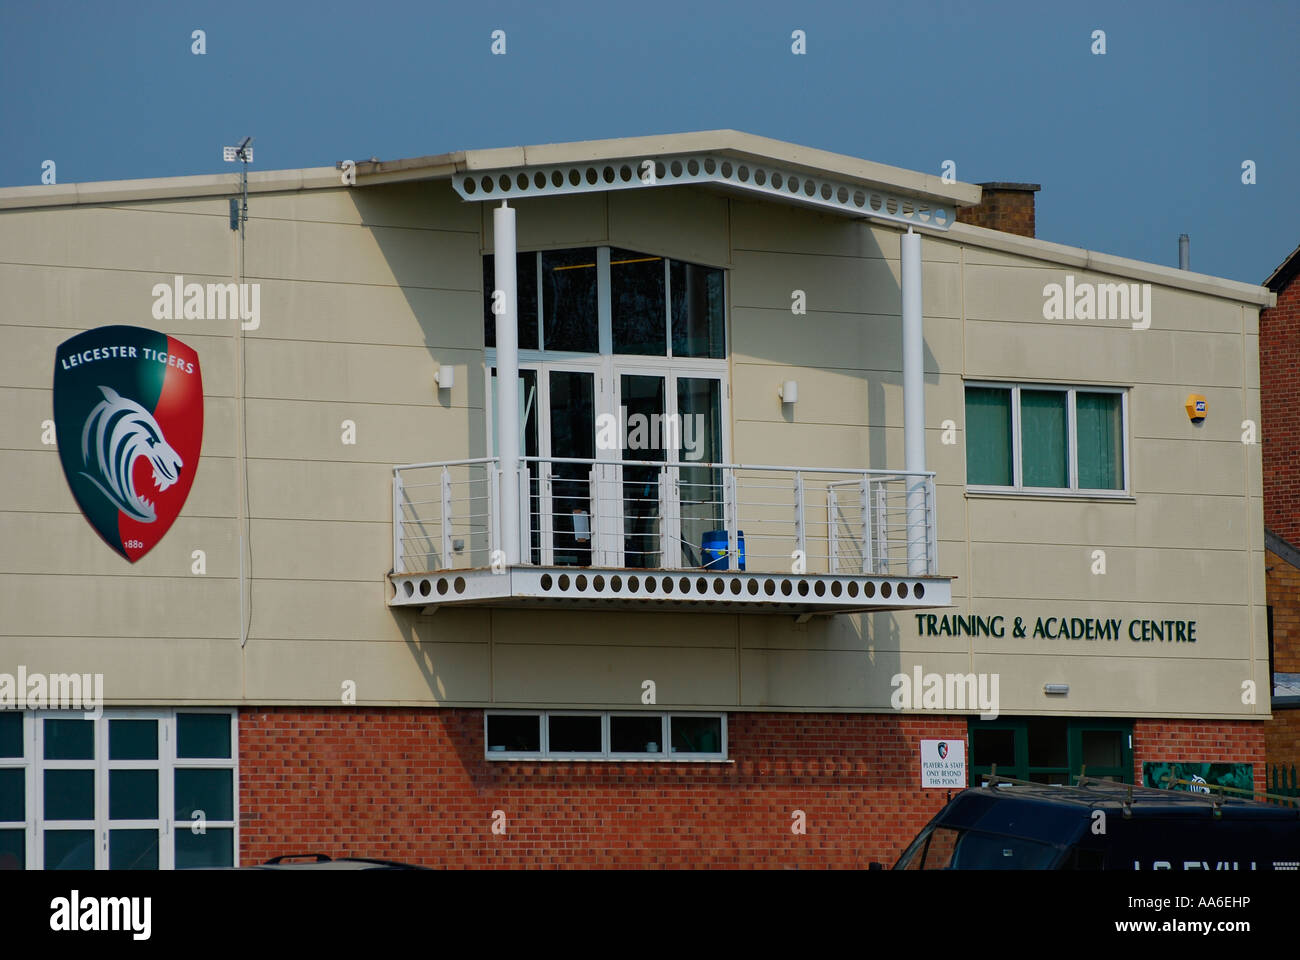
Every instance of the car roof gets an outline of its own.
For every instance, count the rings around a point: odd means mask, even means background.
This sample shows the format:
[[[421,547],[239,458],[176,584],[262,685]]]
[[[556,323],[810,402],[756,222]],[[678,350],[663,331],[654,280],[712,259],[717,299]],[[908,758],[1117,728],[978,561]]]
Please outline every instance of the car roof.
[[[1225,818],[1235,820],[1300,821],[1300,807],[1276,805],[1243,798],[1212,794],[1134,786],[1110,781],[1081,778],[1076,786],[1052,785],[1014,781],[999,776],[987,786],[969,788],[954,798],[983,797],[985,802],[972,805],[966,813],[949,812],[960,820],[969,817],[977,809],[985,809],[995,803],[1010,803],[1060,809],[1069,818],[1086,818],[1094,809],[1113,810],[1131,817],[1152,817]]]
[[[275,857],[261,864],[251,866],[246,869],[283,870],[327,870],[336,871],[386,869],[399,869],[422,870],[428,868],[400,862],[381,859],[345,857],[335,859],[322,854],[293,854]]]

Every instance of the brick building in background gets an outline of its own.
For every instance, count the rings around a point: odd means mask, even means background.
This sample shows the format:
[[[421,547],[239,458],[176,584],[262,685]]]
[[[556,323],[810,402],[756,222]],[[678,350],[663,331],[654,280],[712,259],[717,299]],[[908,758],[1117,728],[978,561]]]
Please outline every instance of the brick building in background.
[[[1260,312],[1260,369],[1263,454],[1263,482],[1266,558],[1266,585],[1270,624],[1270,654],[1273,677],[1272,702],[1275,717],[1266,730],[1266,750],[1269,764],[1300,765],[1300,282],[1300,246],[1264,282],[1277,296],[1276,305]]]

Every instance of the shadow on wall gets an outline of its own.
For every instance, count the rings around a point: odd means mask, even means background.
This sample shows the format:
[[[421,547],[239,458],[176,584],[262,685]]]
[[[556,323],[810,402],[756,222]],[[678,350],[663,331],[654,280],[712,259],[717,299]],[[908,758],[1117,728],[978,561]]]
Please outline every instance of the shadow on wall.
[[[486,406],[482,370],[484,347],[482,249],[488,245],[482,203],[461,201],[447,180],[372,186],[355,190],[352,195],[365,228],[376,228],[373,236],[389,265],[423,334],[434,368],[449,361],[465,369],[469,411],[478,415],[477,428],[469,430],[469,458],[487,455]],[[885,422],[902,423],[901,411],[887,410],[884,385],[901,386],[901,290],[872,229],[864,222],[780,204],[734,198],[732,204],[760,208],[777,233],[788,226],[805,233],[811,229],[826,238],[821,248],[837,251],[826,258],[843,264],[845,270],[875,268],[880,276],[890,275],[888,295],[877,300],[889,313],[859,314],[859,335],[854,347],[860,367],[839,371],[867,382],[867,463],[857,465],[872,469],[901,469],[887,460]],[[766,284],[805,290],[813,317],[792,314],[784,331],[761,337],[749,336],[735,315],[755,308],[754,296],[736,288],[738,269],[729,270],[729,354],[785,365],[793,352],[804,353],[811,338],[815,342],[816,305],[833,300],[829,291],[809,286],[809,277],[797,275],[799,258],[791,257],[782,265],[778,279],[766,274]],[[436,233],[458,233],[465,243],[465,274],[440,292],[465,305],[463,313],[449,318],[445,308],[446,298],[432,298],[426,262],[412,253],[412,209],[428,211],[428,223],[438,223]],[[516,204],[522,216],[545,218],[571,204],[571,196],[527,199]],[[447,450],[437,450],[437,437],[431,429],[429,437],[413,438],[409,461],[446,458]],[[937,361],[927,345],[924,353],[925,381],[930,385],[938,384]],[[570,238],[565,246],[599,245],[610,241],[602,234]],[[786,422],[797,422],[799,406],[782,404],[772,397]],[[448,408],[448,397],[431,389],[430,408]],[[791,303],[788,292],[770,304],[772,310],[789,311]],[[879,356],[878,345],[882,331],[890,337],[889,356]],[[825,365],[843,363],[843,355],[826,353]],[[734,249],[732,261],[758,251]],[[763,404],[769,416],[760,419],[776,419],[776,408]],[[663,187],[673,191],[692,191],[694,187]],[[624,238],[620,243],[635,247],[635,241]]]
[[[482,370],[484,346],[482,252],[487,243],[482,204],[462,202],[446,180],[365,187],[351,192],[359,214],[387,260],[420,329],[434,369],[449,361],[464,370],[468,431],[455,430],[458,447],[468,437],[469,450],[440,448],[438,424],[458,415],[447,394],[430,386],[428,435],[412,437],[407,462],[487,455],[486,400]],[[744,204],[746,217],[757,213],[772,224],[772,236],[817,234],[817,249],[835,251],[826,257],[846,270],[871,271],[873,276],[890,278],[888,293],[872,294],[869,306],[883,313],[857,315],[852,343],[856,367],[838,372],[864,381],[867,409],[865,463],[852,464],[872,469],[901,469],[902,463],[889,463],[886,422],[902,423],[902,412],[887,409],[886,385],[901,387],[901,290],[874,232],[866,223],[777,203],[764,203],[734,197],[733,210]],[[780,365],[794,355],[806,357],[817,317],[790,315],[785,325],[754,322],[752,336],[738,315],[754,315],[758,295],[736,289],[737,276],[754,275],[753,266],[730,270],[729,355]],[[903,669],[899,661],[900,631],[895,617],[872,614],[842,617],[855,632],[873,670],[890,676]],[[436,622],[421,618],[413,611],[389,610],[435,698],[445,697],[430,648],[437,635],[449,636],[448,610]],[[800,257],[782,257],[775,277],[765,273],[762,283],[767,288],[805,289],[810,305],[832,302],[843,293],[811,287],[809,278],[798,276]],[[434,247],[464,261],[464,274],[439,291],[430,291],[429,269]],[[572,205],[572,197],[521,200],[521,217],[547,217]],[[790,631],[787,646],[815,648],[825,640],[825,626],[813,621],[808,631]],[[420,228],[410,226],[426,210],[428,223],[439,225],[427,256],[421,254]],[[924,358],[926,384],[938,383],[937,362],[927,345]],[[786,423],[798,423],[798,404],[780,404],[772,397]],[[566,246],[608,243],[604,234],[570,238]],[[476,611],[474,629],[491,630],[489,613]],[[752,419],[777,421],[776,409],[764,405]],[[771,305],[773,312],[791,309],[788,294]],[[758,251],[732,249],[732,264]],[[833,355],[827,346],[824,364],[843,363],[843,354]],[[877,353],[882,339],[890,344],[888,357]],[[447,303],[458,305],[454,316],[448,316]],[[732,404],[733,433],[738,408]],[[833,283],[842,283],[838,268]],[[448,275],[444,262],[438,275]],[[635,240],[619,241],[634,247]]]
[[[789,364],[791,356],[808,357],[811,344],[822,344],[816,325],[841,322],[845,271],[861,271],[889,288],[871,291],[855,316],[852,340],[842,334],[824,347],[816,362],[804,361],[803,369],[821,367],[865,383],[866,411],[854,411],[867,417],[865,462],[825,464],[864,467],[870,469],[902,469],[903,463],[888,461],[886,422],[902,427],[901,287],[873,229],[866,222],[785,204],[733,199],[733,220],[761,216],[772,224],[772,236],[817,236],[816,249],[808,251],[838,266],[829,280],[837,289],[815,286],[816,271],[800,272],[804,257],[788,256],[776,262],[777,253],[790,253],[789,244],[774,242],[762,250],[733,248],[733,262],[753,255],[764,259],[761,266],[735,266],[730,274],[730,353],[756,363]],[[765,393],[757,399],[756,414],[740,418],[733,403],[732,418],[772,422],[780,421],[797,424],[801,403],[787,404]],[[926,385],[938,385],[938,362],[926,342],[923,357]],[[772,394],[784,379],[799,379],[800,366],[788,366],[772,373]],[[753,294],[737,287],[737,276],[753,275],[766,292]],[[806,315],[792,313],[792,296],[795,289],[804,291]],[[898,386],[898,410],[888,408],[885,386]],[[836,310],[819,312],[818,304],[837,303]],[[788,318],[781,325],[766,321],[764,316]],[[735,453],[736,459],[746,460],[744,452]],[[851,351],[847,363],[844,348]]]
[[[474,458],[486,456],[485,399],[481,372],[484,348],[482,314],[481,217],[477,205],[462,203],[447,181],[390,184],[356,189],[350,194],[362,221],[362,229],[369,229],[404,296],[432,361],[428,372],[430,427],[426,435],[412,437],[404,462],[450,459],[448,449],[439,445],[439,424],[456,415],[452,397],[465,390],[464,414],[469,418],[469,452],[455,451],[455,456]],[[438,389],[433,380],[434,373],[442,364],[456,368],[457,382],[453,390]],[[411,226],[413,220],[426,222],[428,227]],[[435,265],[437,280],[431,280],[431,264]]]

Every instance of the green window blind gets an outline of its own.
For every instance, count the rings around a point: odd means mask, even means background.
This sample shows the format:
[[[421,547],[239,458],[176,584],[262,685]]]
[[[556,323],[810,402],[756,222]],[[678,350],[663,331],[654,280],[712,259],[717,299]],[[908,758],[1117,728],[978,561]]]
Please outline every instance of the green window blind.
[[[965,396],[965,406],[967,437],[967,483],[974,485],[1009,486],[1013,484],[1012,457],[1011,393],[1009,389],[979,387],[968,387]]]
[[[1086,393],[1081,391],[1076,394],[1076,405],[1079,485],[1080,489],[1121,489],[1123,481],[1122,414],[1120,394],[1110,393]]]
[[[1068,394],[1064,391],[1044,391],[1022,390],[1020,394],[1021,406],[1021,444],[1023,468],[1023,485],[1027,487],[1063,488],[1069,486],[1067,436],[1067,404]]]

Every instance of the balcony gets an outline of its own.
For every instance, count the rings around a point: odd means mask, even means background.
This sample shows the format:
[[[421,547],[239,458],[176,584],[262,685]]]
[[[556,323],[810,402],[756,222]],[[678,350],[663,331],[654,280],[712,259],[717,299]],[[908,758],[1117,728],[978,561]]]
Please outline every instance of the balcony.
[[[411,464],[394,467],[394,553],[392,606],[417,607],[430,614],[443,605],[783,613],[800,617],[854,611],[920,609],[950,605],[951,579],[938,575],[934,473],[706,463],[519,457],[517,503],[503,503],[503,474],[497,458]],[[517,553],[505,540],[518,530]]]

